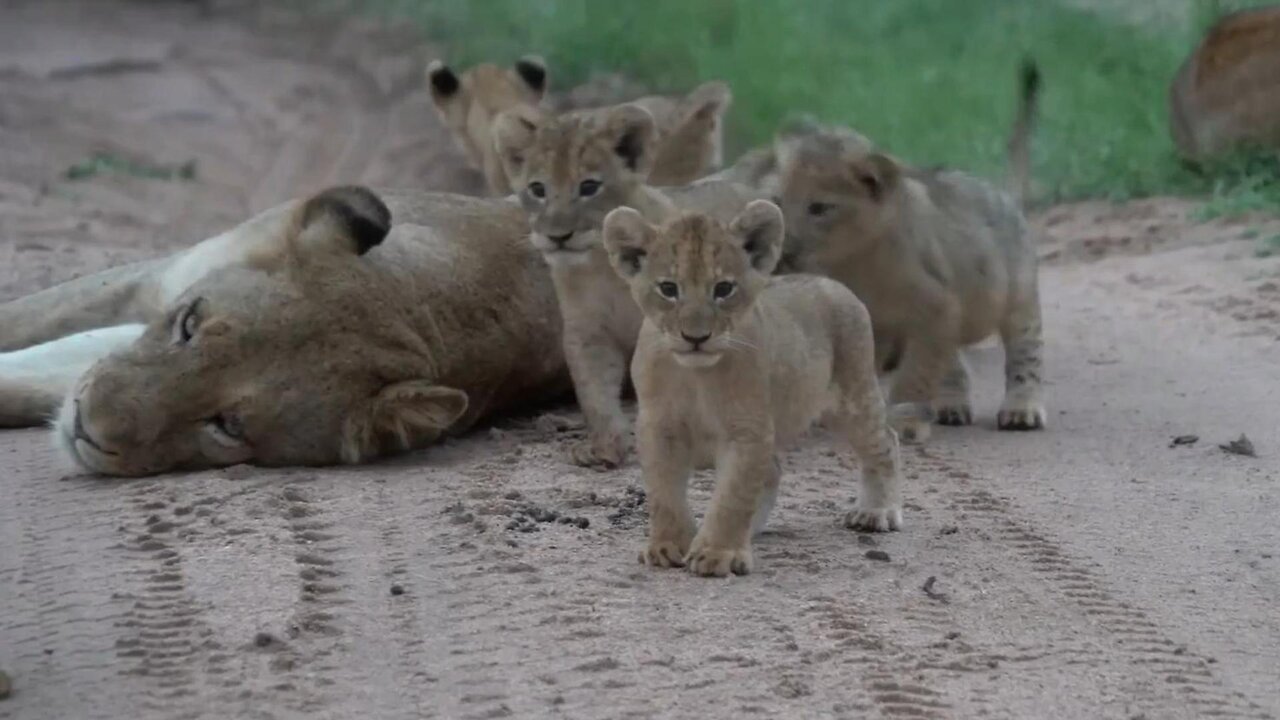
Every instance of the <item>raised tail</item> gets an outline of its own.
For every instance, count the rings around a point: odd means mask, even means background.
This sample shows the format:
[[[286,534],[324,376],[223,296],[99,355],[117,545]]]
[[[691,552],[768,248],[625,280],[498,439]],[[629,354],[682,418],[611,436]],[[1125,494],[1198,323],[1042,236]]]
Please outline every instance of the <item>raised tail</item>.
[[[1034,127],[1041,82],[1041,75],[1037,63],[1029,57],[1023,60],[1019,73],[1018,108],[1007,147],[1009,167],[1009,188],[1019,206],[1024,206],[1030,194],[1030,137]]]

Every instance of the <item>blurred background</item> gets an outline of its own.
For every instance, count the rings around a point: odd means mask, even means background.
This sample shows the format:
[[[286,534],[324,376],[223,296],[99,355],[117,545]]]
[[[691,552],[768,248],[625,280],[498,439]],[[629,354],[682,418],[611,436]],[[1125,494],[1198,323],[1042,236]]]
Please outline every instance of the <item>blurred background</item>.
[[[1183,167],[1176,157],[1168,128],[1167,95],[1170,79],[1208,26],[1224,13],[1266,3],[1253,0],[655,0],[624,2],[583,0],[362,0],[330,4],[413,22],[430,39],[442,44],[455,68],[483,61],[508,62],[529,51],[544,55],[551,69],[553,89],[562,90],[602,72],[620,72],[655,92],[679,91],[707,78],[728,81],[735,98],[727,124],[728,160],[744,149],[767,141],[782,120],[798,111],[854,127],[888,149],[916,163],[954,165],[993,177],[1004,170],[1004,142],[1014,108],[1015,70],[1024,54],[1040,62],[1045,81],[1040,124],[1035,135],[1035,173],[1040,201],[1101,197],[1123,199],[1160,194],[1210,194],[1209,214],[1275,206],[1279,194],[1275,158],[1232,158],[1199,175]]]

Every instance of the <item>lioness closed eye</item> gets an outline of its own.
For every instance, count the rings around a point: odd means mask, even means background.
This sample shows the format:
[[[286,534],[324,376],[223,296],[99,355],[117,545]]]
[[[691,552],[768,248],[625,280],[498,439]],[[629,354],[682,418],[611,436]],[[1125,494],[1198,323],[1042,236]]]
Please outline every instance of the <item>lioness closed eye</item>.
[[[875,372],[872,331],[867,311],[853,293],[836,281],[808,275],[769,277],[779,257],[783,234],[782,212],[769,201],[755,200],[726,227],[703,214],[684,214],[659,228],[649,224],[637,211],[623,206],[605,217],[603,236],[612,266],[625,280],[645,316],[631,370],[639,402],[637,437],[650,514],[649,542],[640,559],[648,564],[666,567],[685,565],[698,575],[747,574],[752,568],[751,535],[762,527],[775,500],[781,476],[776,451],[829,411],[848,437],[862,464],[862,484],[857,503],[844,519],[848,527],[881,531],[897,529],[901,523],[898,442],[888,423]],[[687,480],[693,468],[715,462],[717,483],[702,529],[697,529],[686,499]]]

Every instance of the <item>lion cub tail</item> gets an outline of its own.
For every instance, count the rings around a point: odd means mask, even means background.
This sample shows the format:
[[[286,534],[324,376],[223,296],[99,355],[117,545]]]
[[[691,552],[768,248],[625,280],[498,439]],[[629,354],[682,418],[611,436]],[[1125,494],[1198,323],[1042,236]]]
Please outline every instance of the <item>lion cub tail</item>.
[[[1019,205],[1024,206],[1030,194],[1030,137],[1034,127],[1041,82],[1040,70],[1033,58],[1024,59],[1019,70],[1018,107],[1008,144],[1009,178],[1010,191]]]

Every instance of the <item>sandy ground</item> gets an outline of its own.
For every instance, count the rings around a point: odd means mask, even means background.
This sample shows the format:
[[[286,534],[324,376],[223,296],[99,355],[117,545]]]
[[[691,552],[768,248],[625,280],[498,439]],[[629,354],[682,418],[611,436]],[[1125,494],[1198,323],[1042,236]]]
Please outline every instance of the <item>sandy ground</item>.
[[[40,431],[0,433],[0,669],[13,679],[0,718],[843,717],[1143,718],[1274,717],[1280,713],[1280,382],[1280,259],[1253,258],[1253,236],[1280,232],[1276,220],[1195,223],[1191,204],[1155,199],[1123,206],[1088,204],[1053,208],[1042,215],[1051,430],[1033,435],[994,432],[1001,351],[975,350],[981,422],[971,429],[940,429],[926,450],[907,450],[908,524],[903,532],[873,538],[840,529],[857,472],[821,433],[787,456],[783,495],[751,576],[714,582],[634,564],[646,530],[636,467],[606,475],[566,465],[563,450],[582,430],[573,408],[500,424],[430,452],[367,468],[270,471],[247,467],[127,482],[70,476]],[[79,274],[189,244],[279,200],[341,180],[472,191],[480,187],[431,115],[418,73],[429,52],[404,33],[368,27],[177,3],[7,2],[0,38],[0,300]],[[197,160],[197,179],[166,181],[111,175],[71,182],[60,173],[99,150],[162,166]],[[1217,446],[1247,432],[1259,457],[1228,455]],[[705,504],[711,481],[699,478],[694,500]],[[1183,434],[1200,440],[1170,447]]]

